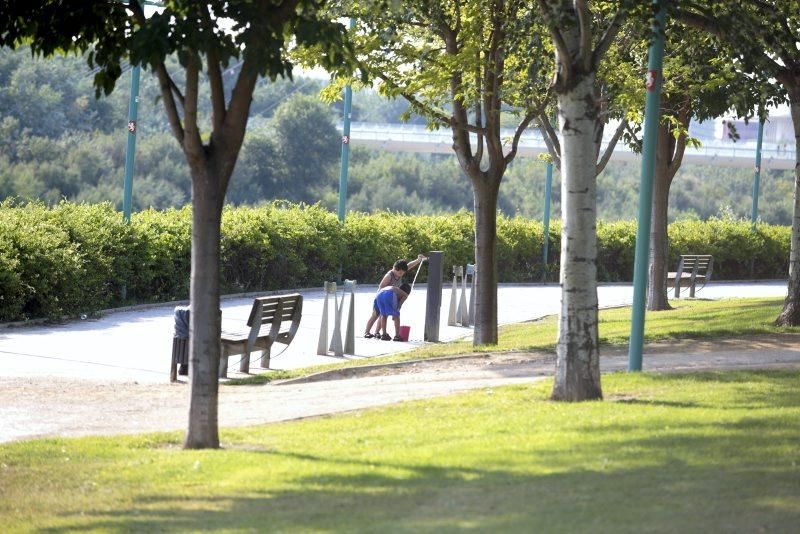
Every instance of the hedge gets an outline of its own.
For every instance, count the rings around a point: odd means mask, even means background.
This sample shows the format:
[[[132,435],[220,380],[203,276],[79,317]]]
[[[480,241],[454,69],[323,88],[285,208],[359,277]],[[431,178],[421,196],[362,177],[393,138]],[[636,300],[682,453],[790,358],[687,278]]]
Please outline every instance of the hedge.
[[[188,299],[189,289],[191,234],[191,208],[136,213],[128,225],[110,204],[78,204],[65,201],[51,208],[41,203],[20,203],[8,199],[0,204],[0,322],[44,317],[55,319],[127,304]],[[351,212],[342,226],[334,214],[319,207],[278,202],[261,207],[225,208],[222,219],[221,252],[222,292],[226,293],[322,286],[323,281],[343,277],[374,285],[397,258],[414,258],[419,251],[442,250],[446,279],[450,276],[449,266],[473,262],[473,220],[470,213],[416,216],[383,212],[371,215]],[[749,222],[714,218],[706,222],[682,221],[669,225],[670,265],[675,265],[680,253],[708,253],[715,256],[715,279],[785,278],[788,271],[790,227],[759,225],[754,233]],[[497,217],[497,253],[498,279],[502,282],[540,282],[543,278],[543,223],[519,217]],[[602,282],[630,281],[632,277],[636,224],[632,220],[598,224],[598,279]],[[559,265],[560,223],[552,221],[546,280],[557,281]],[[427,270],[423,268],[418,281],[425,281]]]

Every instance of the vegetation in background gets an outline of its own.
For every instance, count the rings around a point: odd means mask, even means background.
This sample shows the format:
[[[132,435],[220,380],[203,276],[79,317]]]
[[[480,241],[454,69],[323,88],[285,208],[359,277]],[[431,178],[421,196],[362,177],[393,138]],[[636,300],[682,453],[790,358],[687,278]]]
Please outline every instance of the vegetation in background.
[[[125,152],[127,92],[123,87],[99,101],[92,98],[91,76],[81,58],[34,59],[27,50],[11,51],[0,50],[0,127],[0,198],[40,199],[53,206],[65,198],[77,202],[109,202],[121,210]],[[255,205],[278,198],[337,208],[340,135],[334,125],[341,120],[341,102],[320,113],[316,97],[323,85],[319,80],[298,77],[295,82],[261,80],[255,90],[248,135],[227,194],[227,201],[237,205]],[[356,145],[351,150],[347,208],[363,212],[386,210],[433,215],[472,209],[472,192],[453,155],[398,153],[367,149]],[[159,101],[156,79],[145,73],[141,80],[133,210],[180,208],[190,201],[190,178],[179,147],[171,136]],[[670,193],[670,220],[704,219],[717,215],[750,216],[753,169],[686,164],[678,172]],[[504,215],[542,219],[544,196],[544,163],[535,159],[517,158],[506,171],[497,204]],[[638,211],[639,163],[612,161],[598,177],[598,217],[607,221],[634,219]],[[791,170],[762,169],[759,214],[764,223],[790,225],[794,182]],[[405,100],[389,100],[365,89],[354,94],[353,121],[396,122],[407,107]],[[275,156],[295,153],[310,157],[315,171],[302,174],[302,189],[292,182],[298,167],[290,168]],[[291,111],[301,103],[314,109],[313,120],[288,123],[275,120],[279,110]],[[553,185],[553,219],[560,216],[560,178],[556,172]],[[314,153],[305,153],[306,146],[315,146]],[[292,137],[280,135],[292,127]]]

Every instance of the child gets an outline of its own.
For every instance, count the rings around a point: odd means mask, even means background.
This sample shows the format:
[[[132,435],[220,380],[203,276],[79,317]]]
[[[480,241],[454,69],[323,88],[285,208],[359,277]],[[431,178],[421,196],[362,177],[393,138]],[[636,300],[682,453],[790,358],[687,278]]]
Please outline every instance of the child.
[[[395,332],[394,341],[402,341],[400,334],[400,308],[412,289],[409,284],[403,283],[399,288],[394,286],[388,286],[380,289],[375,299],[375,306],[379,310],[380,316],[381,340],[388,340],[392,339],[387,332],[387,323],[388,316],[392,316],[395,328]]]
[[[396,261],[392,269],[385,274],[379,284],[379,291],[387,286],[400,287],[404,275],[410,270],[416,267],[423,261],[427,259],[423,254],[418,254],[417,258],[408,263],[405,259]],[[373,305],[372,313],[367,323],[365,330],[364,338],[380,338],[380,324],[377,325],[375,335],[369,332],[380,316],[379,310]]]

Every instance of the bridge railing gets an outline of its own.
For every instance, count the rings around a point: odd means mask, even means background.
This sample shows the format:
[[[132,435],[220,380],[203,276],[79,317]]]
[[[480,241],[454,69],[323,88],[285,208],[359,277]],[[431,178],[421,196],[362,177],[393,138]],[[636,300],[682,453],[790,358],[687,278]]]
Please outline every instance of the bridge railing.
[[[452,145],[452,135],[449,129],[430,130],[423,125],[407,124],[389,124],[356,122],[351,124],[351,137],[354,143],[362,142],[395,150],[422,150],[428,152],[448,152]],[[727,163],[737,166],[754,165],[756,145],[755,141],[737,142],[715,139],[701,139],[701,147],[687,147],[684,156],[687,160],[696,160],[708,162],[719,161],[722,165]],[[762,165],[766,167],[793,168],[796,156],[794,143],[763,143],[762,148]],[[529,130],[520,138],[519,151],[521,156],[533,156],[546,151],[546,145],[538,130]],[[638,157],[629,146],[620,143],[616,146],[614,156],[629,159]],[[501,131],[502,136],[510,143],[514,132],[510,129]],[[607,128],[603,149],[613,132],[613,128]]]

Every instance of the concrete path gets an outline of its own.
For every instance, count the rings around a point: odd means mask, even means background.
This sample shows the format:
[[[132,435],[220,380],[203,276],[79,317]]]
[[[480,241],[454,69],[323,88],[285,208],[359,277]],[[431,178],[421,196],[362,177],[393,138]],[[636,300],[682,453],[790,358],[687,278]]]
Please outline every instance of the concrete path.
[[[372,366],[325,373],[321,376],[266,385],[220,387],[219,422],[221,427],[252,425],[339,413],[450,394],[477,388],[489,388],[512,384],[528,384],[554,374],[554,355],[535,353],[519,353],[475,356],[411,362],[392,366]],[[77,379],[0,378],[0,442],[51,436],[58,437],[127,434],[157,431],[184,431],[187,423],[189,386],[184,382],[159,384],[107,383]],[[646,346],[644,364],[645,371],[696,371],[708,369],[800,369],[800,351],[796,334],[755,338],[719,340],[712,342],[685,341]],[[625,351],[604,350],[601,354],[601,369],[605,373],[626,369],[628,359]]]
[[[173,332],[173,305],[108,313],[100,318],[55,325],[31,326],[0,329],[0,377],[52,377],[109,382],[167,383]],[[410,341],[406,343],[381,341],[361,338],[371,307],[376,286],[358,287],[355,303],[355,355],[346,358],[366,358],[408,350],[421,344],[425,318],[426,286],[418,285],[403,308],[400,322],[411,327]],[[319,364],[340,362],[340,358],[316,355],[324,298],[323,290],[304,290],[304,313],[296,339],[283,353],[284,345],[276,345],[271,367],[280,369],[299,368]],[[499,322],[503,324],[526,321],[558,313],[560,305],[560,288],[557,284],[503,285],[498,288]],[[786,296],[786,281],[754,283],[712,283],[697,294],[701,298]],[[246,322],[252,302],[252,297],[222,300],[223,328]],[[598,291],[601,307],[631,304],[632,288],[629,284],[601,285]],[[446,326],[451,290],[445,289],[442,296],[440,339],[446,341],[471,335],[471,329]],[[234,357],[230,362],[232,368],[238,359]]]

